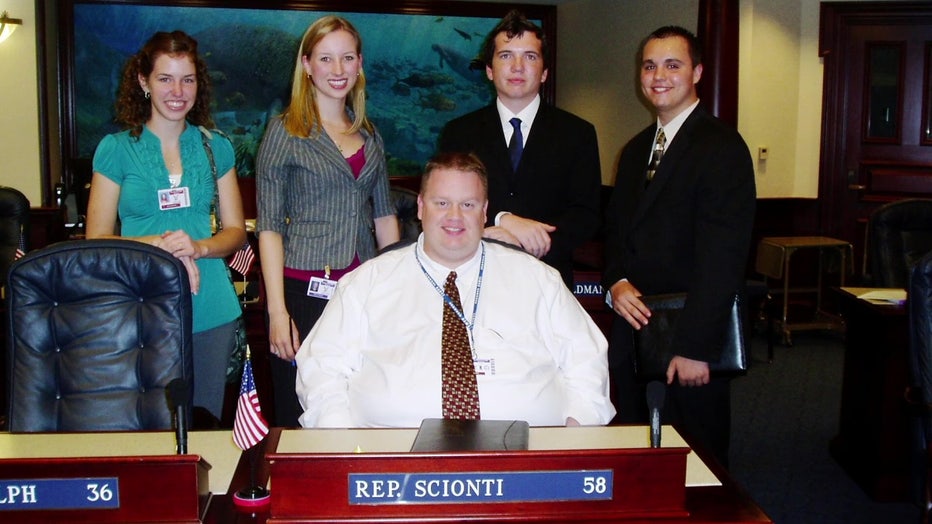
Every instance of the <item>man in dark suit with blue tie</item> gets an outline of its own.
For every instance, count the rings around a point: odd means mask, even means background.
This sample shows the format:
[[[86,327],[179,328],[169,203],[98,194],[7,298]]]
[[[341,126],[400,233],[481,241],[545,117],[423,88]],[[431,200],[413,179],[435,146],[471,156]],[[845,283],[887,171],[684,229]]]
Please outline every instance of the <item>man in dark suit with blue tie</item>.
[[[540,87],[548,75],[549,52],[544,31],[518,11],[511,11],[490,33],[484,44],[482,55],[489,80],[495,85],[497,96],[495,103],[449,122],[441,134],[438,147],[442,151],[473,152],[487,167],[489,179],[489,203],[486,236],[515,244],[559,270],[568,287],[572,285],[573,250],[592,236],[599,227],[601,175],[596,131],[590,123],[563,110],[541,103]]]
[[[650,313],[640,296],[686,291],[687,300],[674,331],[675,354],[666,371],[668,389],[663,413],[664,423],[675,423],[727,466],[730,431],[730,395],[728,379],[710,376],[709,362],[719,361],[729,313],[735,293],[742,291],[756,203],[753,166],[747,145],[733,127],[718,120],[701,108],[695,87],[703,72],[698,42],[692,33],[680,27],[667,27],[656,30],[642,44],[639,58],[641,91],[656,112],[658,120],[627,143],[620,157],[615,187],[606,215],[606,268],[602,279],[612,308],[616,313],[609,353],[611,373],[615,388],[619,422],[646,422],[647,414],[643,384],[637,381],[633,365],[633,332],[650,322]]]

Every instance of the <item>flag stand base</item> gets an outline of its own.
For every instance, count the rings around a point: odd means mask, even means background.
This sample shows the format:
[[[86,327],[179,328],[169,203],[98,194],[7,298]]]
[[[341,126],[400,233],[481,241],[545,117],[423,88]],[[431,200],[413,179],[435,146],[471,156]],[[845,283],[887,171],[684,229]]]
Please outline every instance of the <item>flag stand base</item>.
[[[270,500],[270,495],[268,490],[260,486],[251,486],[237,491],[233,496],[234,503],[237,507],[253,509],[262,507],[268,505]]]

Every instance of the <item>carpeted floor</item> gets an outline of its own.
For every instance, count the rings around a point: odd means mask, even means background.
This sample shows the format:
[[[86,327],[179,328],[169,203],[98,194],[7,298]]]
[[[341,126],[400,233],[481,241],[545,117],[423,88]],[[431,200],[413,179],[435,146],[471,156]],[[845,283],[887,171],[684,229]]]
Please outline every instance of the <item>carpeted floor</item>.
[[[768,364],[765,338],[759,334],[752,339],[750,371],[747,375],[732,382],[733,423],[730,461],[732,475],[777,524],[916,524],[920,516],[917,506],[906,503],[878,503],[871,500],[846,474],[829,454],[829,440],[837,434],[841,392],[844,343],[837,335],[821,333],[795,333],[793,347],[775,346],[775,361]]]

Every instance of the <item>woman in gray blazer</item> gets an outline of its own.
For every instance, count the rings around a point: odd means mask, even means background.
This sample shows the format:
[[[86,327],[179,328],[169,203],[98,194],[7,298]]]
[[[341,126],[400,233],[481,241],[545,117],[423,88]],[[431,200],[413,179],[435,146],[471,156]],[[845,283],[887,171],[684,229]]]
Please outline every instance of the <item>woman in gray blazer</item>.
[[[257,157],[257,190],[259,246],[268,312],[270,352],[274,355],[271,366],[275,401],[275,426],[295,427],[301,411],[295,392],[294,355],[321,313],[339,277],[375,255],[378,249],[400,240],[398,224],[390,198],[383,140],[365,115],[365,78],[362,67],[361,39],[357,30],[345,19],[327,15],[311,24],[302,38],[294,71],[291,101],[281,116],[270,120]]]

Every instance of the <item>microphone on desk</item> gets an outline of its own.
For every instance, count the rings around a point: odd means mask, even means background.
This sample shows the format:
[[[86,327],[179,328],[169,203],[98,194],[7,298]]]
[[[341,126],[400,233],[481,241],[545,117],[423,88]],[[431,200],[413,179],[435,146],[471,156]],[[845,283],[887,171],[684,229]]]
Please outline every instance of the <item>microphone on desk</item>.
[[[652,381],[647,384],[646,397],[649,410],[650,422],[650,444],[652,448],[659,448],[661,444],[661,411],[664,403],[666,387],[664,383],[660,381]]]
[[[177,378],[170,381],[166,389],[168,404],[175,416],[175,428],[177,451],[179,455],[187,454],[187,432],[188,428],[187,415],[187,406],[190,395],[188,382],[181,378]]]

